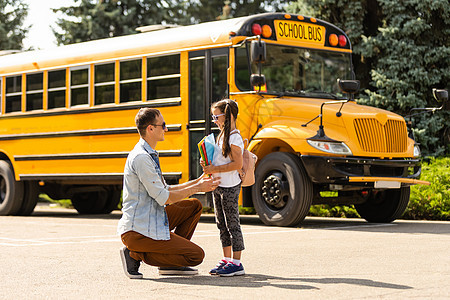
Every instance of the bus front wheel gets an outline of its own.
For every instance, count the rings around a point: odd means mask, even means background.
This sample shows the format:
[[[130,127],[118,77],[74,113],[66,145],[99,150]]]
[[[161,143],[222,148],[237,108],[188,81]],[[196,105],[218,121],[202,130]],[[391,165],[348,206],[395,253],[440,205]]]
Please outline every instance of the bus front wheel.
[[[294,154],[283,152],[275,152],[264,157],[258,165],[255,172],[255,183],[252,188],[252,196],[254,206],[261,220],[267,225],[286,226],[292,226],[297,224],[304,219],[309,211],[313,197],[313,185],[298,158]]]
[[[14,179],[13,171],[9,163],[5,161],[0,161],[0,215],[16,215],[19,211],[21,207],[23,200],[23,182],[18,182]]]
[[[369,222],[384,223],[389,223],[402,216],[409,202],[410,194],[410,187],[404,187],[399,189],[390,189],[382,191],[372,190],[368,196],[366,196],[367,200],[363,203],[354,205],[360,216]]]

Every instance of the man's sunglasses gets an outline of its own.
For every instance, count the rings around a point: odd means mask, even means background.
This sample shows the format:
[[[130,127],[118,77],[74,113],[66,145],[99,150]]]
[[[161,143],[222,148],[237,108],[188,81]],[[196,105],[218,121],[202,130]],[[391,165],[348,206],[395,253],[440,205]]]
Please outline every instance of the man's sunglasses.
[[[164,121],[163,123],[159,125],[155,124],[150,124],[148,125],[157,126],[161,126],[164,131],[167,127],[166,128],[166,124]]]

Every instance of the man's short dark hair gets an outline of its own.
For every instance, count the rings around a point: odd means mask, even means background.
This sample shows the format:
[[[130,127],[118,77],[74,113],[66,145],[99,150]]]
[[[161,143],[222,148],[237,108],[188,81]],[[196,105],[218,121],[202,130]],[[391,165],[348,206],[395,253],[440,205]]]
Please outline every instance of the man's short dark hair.
[[[161,114],[159,110],[154,108],[141,108],[137,114],[135,118],[135,122],[139,133],[142,137],[144,137],[146,132],[146,128],[151,124],[153,124],[156,118],[161,115]]]

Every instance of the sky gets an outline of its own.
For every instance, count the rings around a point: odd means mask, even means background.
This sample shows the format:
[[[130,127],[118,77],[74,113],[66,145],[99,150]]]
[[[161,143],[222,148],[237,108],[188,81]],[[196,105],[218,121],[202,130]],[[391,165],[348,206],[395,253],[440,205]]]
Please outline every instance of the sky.
[[[29,5],[28,15],[24,25],[30,25],[32,26],[29,31],[28,36],[24,41],[24,48],[34,47],[36,49],[47,49],[56,47],[56,40],[50,27],[51,26],[56,27],[56,22],[58,15],[52,12],[50,8],[58,8],[64,6],[69,6],[73,4],[73,0],[25,0],[24,2]]]

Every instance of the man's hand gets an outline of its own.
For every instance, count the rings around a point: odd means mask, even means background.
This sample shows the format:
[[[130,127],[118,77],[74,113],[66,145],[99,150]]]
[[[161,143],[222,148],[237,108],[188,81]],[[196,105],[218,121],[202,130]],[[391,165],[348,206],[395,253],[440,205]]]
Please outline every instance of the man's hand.
[[[215,190],[220,183],[220,177],[216,177],[216,178],[211,177],[203,176],[200,180],[198,184],[199,187],[202,192],[209,192]]]
[[[199,192],[209,192],[215,190],[220,183],[220,177],[213,178],[207,174],[202,174],[201,176],[194,180],[181,184],[173,186],[169,186],[169,197],[165,204],[167,205],[170,204],[175,203],[182,200],[187,197]]]

